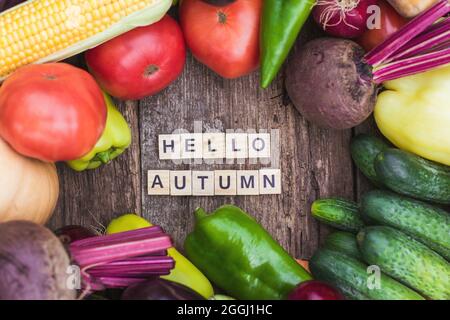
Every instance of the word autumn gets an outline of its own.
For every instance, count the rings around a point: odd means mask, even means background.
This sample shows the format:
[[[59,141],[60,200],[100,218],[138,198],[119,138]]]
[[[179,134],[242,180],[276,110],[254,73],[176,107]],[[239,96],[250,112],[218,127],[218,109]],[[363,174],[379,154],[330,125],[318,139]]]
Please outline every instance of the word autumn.
[[[281,194],[281,174],[280,169],[262,169],[260,170],[226,170],[204,171],[178,170],[180,171],[158,170],[148,170],[148,195],[154,195],[191,196],[206,196],[221,195],[225,196],[242,195]]]
[[[187,133],[177,134],[159,135],[159,156],[160,160],[193,159],[224,159],[259,158],[269,158],[271,155],[271,150],[270,133],[213,133]]]

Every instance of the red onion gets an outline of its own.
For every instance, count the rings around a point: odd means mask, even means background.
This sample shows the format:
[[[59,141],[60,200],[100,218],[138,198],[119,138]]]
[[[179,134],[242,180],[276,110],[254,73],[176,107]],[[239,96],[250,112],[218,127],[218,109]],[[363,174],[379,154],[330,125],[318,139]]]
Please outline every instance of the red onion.
[[[377,3],[377,0],[318,0],[313,10],[313,16],[315,20],[322,28],[327,33],[334,36],[346,38],[355,38],[361,36],[367,29],[367,19],[371,13],[368,13],[368,7]]]
[[[345,300],[341,293],[336,289],[326,283],[315,280],[310,280],[302,283],[297,286],[288,296],[288,300]]]

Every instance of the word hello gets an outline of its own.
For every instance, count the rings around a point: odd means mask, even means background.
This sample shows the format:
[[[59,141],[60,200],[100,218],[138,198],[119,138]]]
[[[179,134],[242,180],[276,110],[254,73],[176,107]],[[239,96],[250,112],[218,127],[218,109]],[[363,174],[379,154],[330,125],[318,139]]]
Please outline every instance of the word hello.
[[[211,196],[216,195],[220,196],[276,194],[281,194],[281,174],[280,169],[263,169],[259,170],[226,170],[204,171],[178,170],[179,171],[159,170],[148,170],[148,195],[154,195],[191,196]]]
[[[159,135],[159,157],[161,160],[190,159],[231,159],[256,158],[269,158],[271,155],[271,142],[269,133],[187,133],[177,134]]]

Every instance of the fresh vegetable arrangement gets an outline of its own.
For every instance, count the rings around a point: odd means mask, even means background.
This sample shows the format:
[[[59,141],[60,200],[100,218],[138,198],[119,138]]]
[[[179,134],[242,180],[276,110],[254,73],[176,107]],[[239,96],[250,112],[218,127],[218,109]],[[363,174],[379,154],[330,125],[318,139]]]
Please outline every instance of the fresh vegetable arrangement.
[[[174,282],[192,289],[202,296],[206,299],[210,298],[215,294],[212,286],[208,279],[187,259],[177,250],[173,247],[168,249],[168,255],[173,258],[175,262],[175,267],[170,272],[170,274],[161,276],[161,278]],[[111,234],[153,226],[152,224],[143,218],[133,214],[126,214],[111,221],[106,230],[106,234]]]
[[[335,228],[349,231],[354,233],[333,233],[327,238],[323,247],[316,252],[310,263],[312,273],[317,279],[330,282],[342,291],[347,297],[355,299],[417,299],[421,296],[432,299],[450,300],[450,250],[450,214],[437,206],[391,192],[380,190],[373,190],[363,195],[359,204],[339,199],[321,199],[314,202],[311,209],[313,216]],[[446,193],[450,187],[450,182],[445,180],[448,173],[448,167],[442,166],[397,149],[390,148],[382,141],[374,137],[364,135],[353,138],[351,152],[356,164],[369,179],[376,182],[378,186],[386,187],[402,194],[437,203],[448,203],[450,196]],[[363,272],[367,273],[367,265],[374,265],[381,269],[383,275],[380,281],[387,281],[386,285],[382,284],[380,289],[367,291],[367,277],[363,279]],[[400,283],[404,284],[417,293],[409,292]],[[359,279],[354,274],[359,274]]]
[[[450,6],[447,1],[442,0],[410,21],[396,32],[392,34],[382,43],[366,54],[362,48],[350,40],[330,38],[321,38],[314,40],[295,51],[288,66],[286,87],[289,95],[296,107],[305,118],[321,126],[336,129],[344,129],[356,126],[366,119],[371,113],[376,103],[378,90],[376,85],[391,80],[397,79],[401,82],[414,82],[414,92],[420,92],[421,81],[415,81],[407,76],[423,72],[445,65],[450,62],[448,55],[448,17],[444,17],[450,12]],[[441,68],[431,72],[446,73]],[[433,87],[422,90],[433,92]],[[424,105],[420,100],[418,105]],[[419,74],[418,79],[424,76]]]
[[[7,42],[1,45],[9,49],[0,51],[0,61],[4,62],[0,67],[0,81],[19,68],[30,63],[45,63],[59,61],[75,55],[113,38],[138,26],[149,25],[159,20],[171,6],[172,0],[132,0],[122,1],[116,0],[109,4],[105,2],[98,6],[84,5],[85,1],[79,0],[62,5],[58,0],[45,1],[41,0],[33,0],[24,2],[0,14],[0,26],[9,33],[17,35],[3,38]],[[13,23],[20,20],[25,16],[30,16],[31,21],[50,16],[56,22],[51,25],[47,23],[21,24]],[[32,37],[34,43],[29,43],[31,38],[27,38],[30,28],[35,28],[44,33],[37,37]],[[36,52],[31,52],[27,55],[20,54],[23,47],[33,48]],[[98,16],[95,20],[104,22],[97,25],[90,22],[93,16]],[[15,39],[19,39],[22,45],[14,45]],[[63,18],[57,18],[60,13]],[[49,25],[54,29],[48,30]]]
[[[121,300],[231,300],[235,299],[340,300],[401,300],[450,300],[450,214],[447,207],[450,203],[450,6],[447,0],[285,0],[181,0],[178,20],[165,13],[178,2],[170,0],[79,1],[63,2],[55,0],[0,1],[0,47],[0,299],[81,299],[113,289]],[[356,127],[373,114],[379,130],[389,141],[365,134],[353,137],[349,148],[354,164],[376,188],[363,194],[357,201],[333,197],[317,199],[311,205],[311,216],[334,229],[309,260],[295,259],[245,210],[233,205],[223,205],[209,215],[201,207],[195,210],[195,225],[184,241],[183,254],[175,248],[170,235],[137,214],[125,214],[111,221],[105,230],[95,232],[81,225],[64,226],[53,233],[44,226],[54,211],[59,196],[59,183],[55,162],[64,162],[80,175],[108,164],[131,146],[132,130],[113,99],[136,100],[159,94],[180,76],[185,65],[188,48],[196,60],[227,80],[242,77],[260,69],[260,86],[266,90],[280,73],[291,102],[305,119],[322,127],[341,130]],[[296,41],[308,18],[326,35],[308,42]],[[86,66],[75,66],[59,61],[83,52]],[[73,287],[67,286],[68,272],[72,268],[80,272]]]

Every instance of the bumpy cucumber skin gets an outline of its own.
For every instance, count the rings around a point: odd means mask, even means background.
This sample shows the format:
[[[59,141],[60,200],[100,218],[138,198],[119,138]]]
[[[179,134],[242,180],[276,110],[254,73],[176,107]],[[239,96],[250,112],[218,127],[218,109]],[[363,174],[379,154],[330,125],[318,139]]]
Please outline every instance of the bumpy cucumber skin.
[[[376,226],[362,229],[357,236],[358,244],[363,257],[366,262],[370,264],[379,266],[383,272],[398,280],[419,292],[429,298],[437,300],[441,299],[446,300],[450,299],[450,265],[446,260],[423,244],[402,232],[393,228],[385,226]]]
[[[425,300],[422,296],[388,276],[382,273],[380,277],[380,287],[370,289],[368,285],[369,278],[371,274],[367,272],[368,266],[360,261],[340,252],[324,249],[319,249],[313,256],[310,261],[310,269],[315,279],[324,281],[333,285],[342,291],[347,298],[363,300],[367,299],[376,300]]]
[[[356,165],[363,174],[372,182],[377,185],[382,185],[376,174],[374,166],[374,161],[377,155],[388,148],[390,146],[380,139],[370,135],[365,134],[361,134],[356,136],[352,139],[350,147],[351,153],[352,158]]]
[[[411,153],[397,149],[389,148],[379,154],[376,158],[374,164],[376,173],[379,180],[388,188],[398,193],[419,199],[426,200],[437,203],[450,204],[450,167],[442,165],[426,160]]]
[[[314,201],[311,208],[312,216],[322,222],[340,230],[356,233],[365,225],[359,215],[358,209],[358,205],[354,202],[338,198],[329,198],[327,199],[322,199]]]
[[[360,205],[360,213],[364,221],[369,224],[385,225],[393,227],[406,233],[434,250],[448,260],[450,260],[450,214],[439,208],[420,201],[401,196],[387,191],[374,190],[363,195]]]
[[[348,232],[338,231],[329,234],[325,240],[323,247],[327,249],[340,252],[348,255],[352,257],[357,259],[361,259],[361,254],[360,254],[355,235]]]

